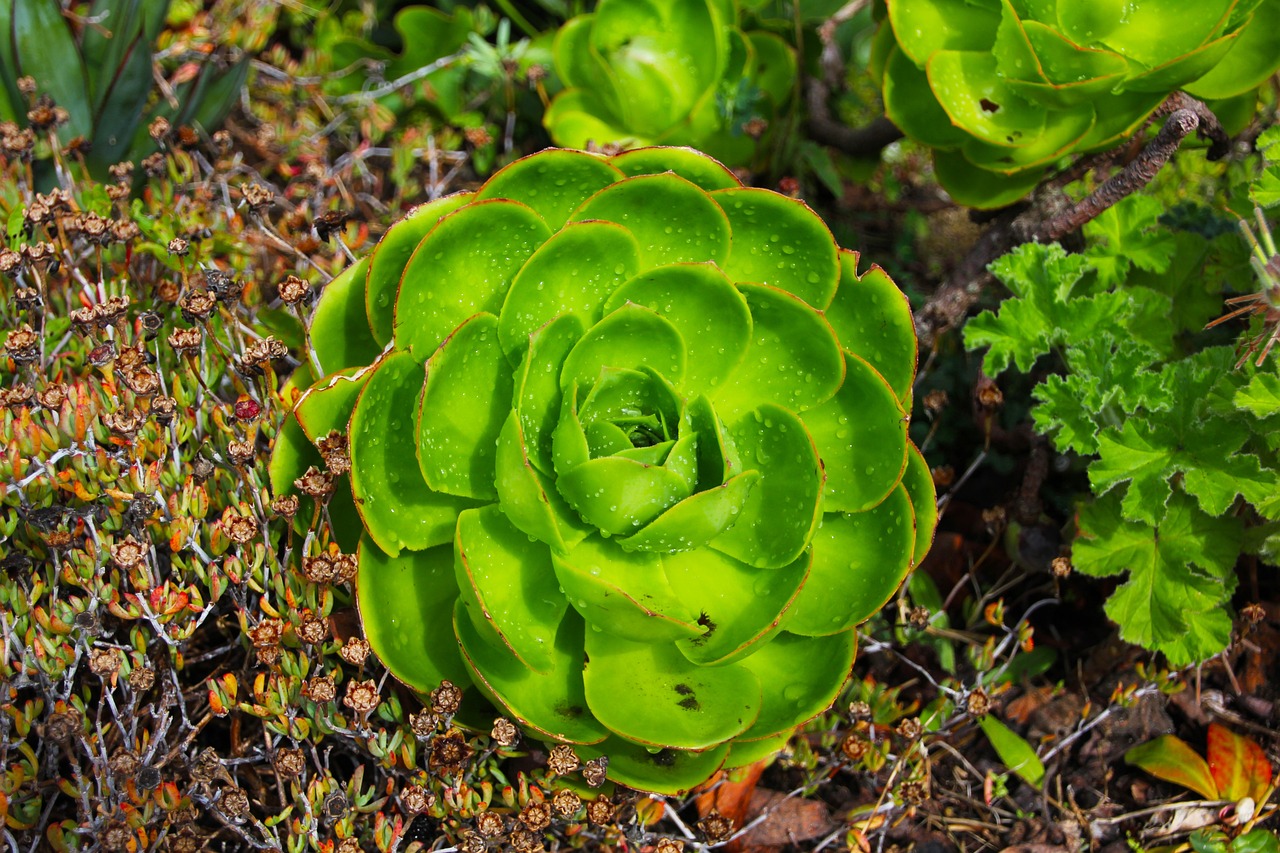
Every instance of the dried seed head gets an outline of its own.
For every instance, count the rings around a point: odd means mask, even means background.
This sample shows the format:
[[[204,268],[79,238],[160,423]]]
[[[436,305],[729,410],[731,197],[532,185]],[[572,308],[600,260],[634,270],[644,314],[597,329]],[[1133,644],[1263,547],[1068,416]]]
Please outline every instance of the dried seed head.
[[[1072,573],[1073,567],[1069,558],[1060,556],[1053,559],[1050,565],[1053,576],[1060,579],[1064,579]]]
[[[44,724],[44,736],[53,742],[65,744],[82,733],[82,718],[80,713],[72,708],[63,711],[52,713]]]
[[[90,364],[97,367],[103,367],[113,362],[117,355],[115,344],[111,342],[107,342],[93,348],[88,354],[87,359]]]
[[[209,291],[201,289],[193,289],[179,299],[179,307],[183,317],[189,324],[206,320],[216,307],[216,301],[214,297]]]
[[[222,791],[222,796],[217,804],[219,808],[225,815],[233,820],[244,818],[250,811],[250,801],[248,795],[241,789],[237,787],[224,787]]]
[[[106,191],[108,198],[114,202],[120,202],[126,200],[131,193],[131,186],[127,183],[117,183],[106,186]]]
[[[911,804],[918,804],[924,802],[927,798],[928,793],[926,784],[922,781],[918,780],[910,780],[902,783],[900,790],[901,795],[904,801]]]
[[[212,134],[211,141],[214,151],[220,154],[225,154],[231,150],[232,144],[232,138],[229,132],[225,130],[218,130]]]
[[[203,456],[198,456],[193,460],[192,467],[192,475],[197,483],[203,483],[214,473],[214,465],[212,461]]]
[[[318,440],[317,445],[327,469],[335,476],[342,476],[350,471],[349,439],[335,430]]]
[[[616,807],[609,797],[602,794],[586,804],[586,810],[588,821],[595,825],[606,825],[612,821],[615,813]]]
[[[25,97],[29,98],[36,94],[38,90],[38,85],[34,77],[30,75],[23,75],[17,79],[16,85],[20,93]]]
[[[124,748],[119,748],[112,755],[108,762],[108,766],[114,775],[124,778],[132,778],[141,766],[141,761],[137,753]]]
[[[551,806],[545,802],[529,802],[521,811],[518,816],[521,823],[528,829],[536,832],[546,829],[550,824],[552,815]]]
[[[936,389],[929,392],[924,396],[922,402],[927,413],[935,415],[943,410],[947,406],[949,399],[947,392],[940,389]]]
[[[466,140],[474,147],[480,148],[492,143],[492,137],[486,127],[472,127],[464,129],[463,133]]]
[[[144,566],[148,555],[145,547],[130,534],[123,540],[114,544],[109,548],[112,561],[122,570],[128,571]]]
[[[662,838],[657,841],[654,849],[654,853],[683,853],[684,849],[684,843],[682,840],[667,838]]]
[[[323,584],[332,582],[334,578],[334,571],[333,562],[329,555],[323,553],[319,555],[304,557],[302,561],[302,571],[305,578],[314,583]]]
[[[404,788],[400,795],[400,801],[407,814],[412,815],[419,814],[430,809],[435,803],[435,795],[421,786],[414,785]]]
[[[720,813],[713,807],[704,817],[697,822],[697,827],[709,843],[717,843],[729,837],[733,830],[733,821]]]
[[[348,811],[350,807],[349,801],[345,795],[340,792],[334,792],[326,797],[322,803],[322,811],[328,818],[336,820],[342,818]],[[356,849],[359,850],[358,844]]]
[[[60,107],[47,95],[42,94],[37,99],[32,109],[27,112],[27,118],[30,125],[36,132],[44,132],[66,123],[69,119],[69,114],[65,109]]]
[[[324,641],[328,634],[326,621],[312,613],[305,613],[294,630],[300,641],[310,644],[317,644]]]
[[[141,162],[144,173],[149,177],[154,178],[162,177],[166,173],[167,165],[166,159],[163,152],[155,152],[142,160]]]
[[[283,495],[273,498],[270,504],[271,511],[277,515],[286,518],[291,518],[298,512],[300,501],[296,495]]]
[[[929,625],[931,614],[927,607],[921,606],[913,606],[908,613],[908,621],[911,627],[921,631]]]
[[[449,681],[444,679],[430,694],[432,709],[435,713],[444,716],[452,715],[458,710],[462,697],[462,691]]]
[[[159,391],[159,378],[156,372],[150,368],[144,367],[130,371],[124,371],[120,374],[126,386],[136,395],[140,397],[150,397]]]
[[[89,668],[93,673],[101,678],[107,678],[113,676],[118,672],[122,662],[122,656],[120,650],[113,648],[95,648],[90,651],[89,662]]]
[[[92,244],[100,245],[110,240],[110,222],[95,212],[91,211],[77,217],[77,223],[80,233]]]
[[[108,171],[113,179],[117,181],[127,181],[132,177],[135,167],[133,161],[124,161],[110,165]]]
[[[1266,609],[1261,603],[1253,602],[1242,607],[1240,613],[1246,624],[1251,628],[1256,626],[1265,620],[1266,616]]]
[[[547,764],[549,771],[555,775],[566,775],[574,772],[580,767],[580,760],[575,751],[568,744],[560,744],[553,747],[549,755]]]
[[[24,259],[20,253],[9,248],[0,248],[0,273],[10,274],[19,270]]]
[[[409,718],[410,728],[418,739],[425,739],[432,736],[439,724],[439,716],[426,708],[414,713],[411,713]]]
[[[256,659],[259,665],[270,667],[277,663],[282,655],[282,650],[280,646],[268,646],[255,649]]]
[[[35,144],[35,134],[30,128],[19,128],[13,122],[0,122],[0,147],[8,156],[20,160],[26,160]]]
[[[966,709],[971,716],[978,717],[983,717],[991,710],[991,701],[986,691],[979,687],[972,690],[968,695],[966,701]]]
[[[997,506],[983,509],[981,513],[982,520],[989,530],[995,530],[1003,527],[1007,519],[1007,512],[1004,506]]]
[[[144,766],[139,771],[137,775],[138,786],[144,790],[153,790],[160,786],[162,779],[159,768],[148,766]]]
[[[107,414],[103,418],[104,425],[114,434],[126,439],[132,438],[145,422],[145,415],[135,410],[118,410]]]
[[[583,763],[581,770],[584,781],[592,788],[600,788],[607,780],[607,771],[609,760],[608,755],[602,755]]]
[[[137,847],[137,838],[126,822],[114,820],[109,822],[99,831],[97,838],[101,849],[110,853],[122,853]]]
[[[20,382],[9,388],[0,390],[0,406],[16,408],[26,405],[33,397],[34,391],[28,384]]]
[[[5,347],[6,353],[18,364],[29,363],[37,359],[40,339],[30,325],[24,323],[16,329],[9,332],[6,338]]]
[[[511,849],[517,853],[537,853],[544,850],[542,839],[538,834],[526,829],[517,828],[511,834],[509,841]]]
[[[162,426],[168,426],[172,421],[176,411],[176,401],[173,397],[162,395],[153,397],[150,407],[150,415]]]
[[[254,182],[242,187],[242,196],[246,204],[255,212],[261,212],[271,205],[274,197],[273,191],[258,182]]]
[[[66,386],[60,383],[56,383],[48,386],[41,392],[37,392],[36,398],[40,405],[48,409],[59,409],[66,400],[68,395]]]
[[[145,667],[139,667],[131,670],[127,679],[130,688],[136,693],[141,693],[146,691],[152,687],[155,681],[155,670]]]
[[[850,733],[841,741],[840,748],[842,754],[852,762],[859,762],[869,753],[872,743],[864,737],[857,733]]]
[[[239,545],[244,545],[253,540],[258,535],[258,524],[255,518],[238,514],[234,507],[227,507],[222,514],[221,523],[225,533],[230,540]]]
[[[278,288],[281,299],[287,304],[295,305],[309,298],[312,292],[311,285],[306,281],[294,275],[288,275]]]
[[[57,258],[57,250],[52,242],[39,242],[37,243],[30,243],[22,247],[21,252],[25,261],[29,265],[47,269]]]
[[[913,740],[917,738],[921,735],[923,730],[918,718],[912,717],[905,717],[899,723],[895,730],[900,737],[909,740]]]
[[[274,360],[284,358],[288,353],[287,347],[281,342],[272,337],[268,337],[260,341],[256,341],[246,348],[243,357],[244,362],[251,365],[265,365]]]
[[[333,678],[327,675],[317,675],[305,681],[302,690],[302,695],[309,700],[318,704],[323,704],[333,701],[336,696],[336,688]]]
[[[254,646],[259,648],[278,645],[283,635],[284,627],[283,623],[279,618],[265,617],[258,624],[249,630],[249,636]]]
[[[167,339],[169,346],[180,354],[197,351],[200,347],[203,339],[203,331],[199,326],[183,328],[178,328],[171,332]]]
[[[505,822],[501,816],[491,811],[481,811],[475,816],[476,833],[485,838],[497,838],[505,832]]]
[[[339,653],[343,660],[355,666],[362,666],[371,653],[371,647],[367,640],[357,637],[349,637],[340,649]]]
[[[461,731],[457,729],[451,729],[447,732],[436,736],[432,739],[429,759],[429,768],[443,772],[451,772],[456,770],[464,763],[470,759],[474,752]]]
[[[974,391],[974,400],[980,410],[989,413],[999,408],[1003,403],[1003,395],[994,380],[986,376],[980,376]]]
[[[556,813],[563,818],[570,818],[580,810],[582,806],[581,797],[575,792],[569,789],[558,789],[552,797],[552,805]]]
[[[169,254],[181,257],[187,255],[190,249],[190,244],[188,240],[182,237],[175,237],[168,242],[167,249]]]
[[[376,709],[380,703],[380,699],[375,680],[370,680],[348,682],[343,704],[358,714],[364,715],[370,713]]]
[[[171,125],[168,119],[163,116],[156,116],[149,125],[148,129],[148,133],[151,138],[158,143],[162,143],[169,137],[171,130]]]
[[[283,777],[295,777],[301,775],[306,770],[306,759],[303,750],[298,748],[281,748],[276,751],[273,761],[274,769]]]
[[[520,735],[518,728],[508,719],[499,716],[494,723],[490,735],[493,742],[499,746],[508,748],[513,747],[518,743]]]

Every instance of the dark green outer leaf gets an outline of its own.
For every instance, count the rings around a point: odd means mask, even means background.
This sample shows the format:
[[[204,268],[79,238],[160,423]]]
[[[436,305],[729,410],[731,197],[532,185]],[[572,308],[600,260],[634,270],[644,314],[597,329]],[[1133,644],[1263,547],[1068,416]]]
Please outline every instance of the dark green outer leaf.
[[[67,139],[80,135],[89,138],[92,134],[92,116],[86,84],[86,73],[82,58],[58,2],[54,0],[10,0],[13,4],[13,39],[16,76],[29,75],[36,79],[41,91],[51,96],[57,104],[68,111],[69,123],[60,131]]]
[[[310,336],[321,368],[328,374],[348,367],[371,364],[382,350],[370,333],[365,305],[365,281],[370,265],[369,258],[364,258],[341,273],[326,285],[311,317]]]

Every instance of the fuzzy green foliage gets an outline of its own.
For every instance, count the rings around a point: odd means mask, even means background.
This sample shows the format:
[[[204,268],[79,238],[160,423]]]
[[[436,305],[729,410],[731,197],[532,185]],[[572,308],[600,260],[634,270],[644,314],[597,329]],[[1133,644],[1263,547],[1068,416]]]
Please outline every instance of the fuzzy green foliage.
[[[1129,573],[1106,607],[1125,639],[1165,653],[1175,665],[1202,660],[1222,650],[1230,638],[1231,618],[1225,607],[1235,584],[1234,568],[1242,543],[1241,499],[1266,519],[1280,520],[1280,476],[1273,432],[1277,387],[1275,360],[1241,364],[1231,347],[1207,347],[1183,356],[1173,336],[1201,327],[1207,318],[1171,271],[1181,264],[1192,279],[1209,241],[1188,232],[1160,231],[1155,219],[1160,207],[1146,198],[1129,198],[1087,228],[1094,245],[1083,254],[1069,255],[1058,246],[1025,245],[993,264],[993,272],[1015,294],[995,313],[985,312],[966,325],[965,340],[969,348],[988,347],[983,369],[994,376],[1012,363],[1025,373],[1050,352],[1060,356],[1065,372],[1048,376],[1035,390],[1035,423],[1060,449],[1094,457],[1087,473],[1097,500],[1081,509],[1072,560],[1078,570],[1098,577]],[[1140,265],[1172,283],[1163,293],[1137,284]]]
[[[687,148],[637,150],[608,159],[579,151],[549,150],[514,163],[477,190],[430,202],[390,229],[372,255],[329,285],[312,323],[316,367],[327,374],[303,394],[273,453],[273,485],[285,492],[340,434],[350,435],[350,474],[337,478],[329,516],[359,550],[358,596],[366,637],[394,675],[423,693],[445,679],[477,691],[539,739],[570,744],[584,757],[607,755],[609,777],[635,788],[667,792],[686,791],[722,766],[746,764],[778,749],[796,727],[831,705],[849,675],[857,625],[879,609],[928,546],[935,516],[929,471],[906,437],[906,408],[914,373],[915,339],[907,301],[879,267],[858,274],[856,254],[839,249],[823,222],[804,204],[765,190],[743,187],[724,166]]]
[[[1025,195],[1062,156],[1104,150],[1131,136],[1170,93],[1180,89],[1207,100],[1240,99],[1249,110],[1256,90],[1280,64],[1280,3],[1275,0],[1217,0],[1211,3],[1115,2],[1108,0],[1061,0],[1057,3],[1022,0],[890,0],[877,39],[873,66],[882,86],[886,113],[907,135],[933,148],[939,181],[959,202],[981,207],[998,207]]]
[[[764,31],[743,32],[733,0],[603,0],[593,13],[571,19],[558,33],[554,47],[556,70],[568,88],[557,96],[545,115],[545,124],[556,144],[571,147],[614,144],[629,147],[658,144],[695,146],[734,167],[750,164],[760,145],[758,129],[747,125],[757,118],[771,124],[789,97],[796,77],[793,50],[778,36]]]
[[[147,127],[153,118],[164,117],[172,124],[215,128],[237,100],[249,69],[247,56],[224,68],[225,58],[203,62],[190,80],[177,87],[172,100],[149,101],[154,85],[153,52],[171,2],[167,0],[97,1],[86,12],[96,25],[76,27],[57,0],[15,0],[0,5],[0,120],[33,126],[41,134],[51,123],[35,115],[43,106],[19,90],[19,78],[32,77],[39,95],[51,99],[50,107],[66,111],[57,133],[62,146],[79,137],[88,143],[84,158],[94,176],[104,177],[108,166],[124,160],[140,159],[156,147]]]

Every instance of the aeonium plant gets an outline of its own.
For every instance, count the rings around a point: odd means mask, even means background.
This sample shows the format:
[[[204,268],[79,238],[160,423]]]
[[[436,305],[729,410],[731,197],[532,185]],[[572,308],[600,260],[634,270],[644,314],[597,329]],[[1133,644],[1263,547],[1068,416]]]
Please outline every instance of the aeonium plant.
[[[915,335],[906,299],[880,268],[858,273],[858,254],[839,249],[827,228],[803,202],[743,185],[719,163],[689,149],[652,147],[609,157],[550,149],[503,168],[479,189],[425,204],[389,230],[372,254],[328,285],[310,326],[320,377],[299,399],[275,446],[271,477],[280,493],[346,435],[350,474],[336,470],[329,512],[340,538],[358,539],[357,597],[364,630],[377,656],[404,684],[426,693],[444,679],[469,688],[544,742],[572,744],[583,759],[607,754],[613,781],[654,792],[684,792],[723,766],[746,764],[779,749],[795,729],[831,705],[851,672],[857,626],[885,602],[929,545],[936,517],[932,481],[906,430],[915,361]]]

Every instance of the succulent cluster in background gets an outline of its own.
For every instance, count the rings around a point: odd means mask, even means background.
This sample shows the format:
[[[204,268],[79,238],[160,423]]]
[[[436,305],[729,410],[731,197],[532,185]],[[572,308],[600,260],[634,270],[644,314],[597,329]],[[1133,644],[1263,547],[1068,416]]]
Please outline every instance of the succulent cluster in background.
[[[1170,93],[1180,89],[1210,101],[1239,100],[1219,107],[1251,115],[1257,89],[1280,65],[1280,3],[1275,0],[1221,0],[1199,4],[1128,2],[1000,0],[886,0],[874,50],[873,69],[882,87],[886,115],[907,135],[933,148],[938,180],[963,205],[998,207],[1026,194],[1061,156],[1105,150],[1134,134]]]
[[[611,145],[631,148],[653,144],[694,146],[733,167],[750,164],[795,85],[796,64],[792,48],[777,35],[764,31],[743,32],[736,4],[728,0],[603,0],[592,13],[569,20],[554,41],[555,69],[566,87],[549,106],[544,122],[556,144],[576,148]]]
[[[374,252],[328,286],[310,327],[321,378],[301,395],[274,451],[272,477],[277,492],[334,490],[328,510],[348,549],[359,536],[358,587],[362,623],[374,651],[399,679],[425,693],[444,680],[472,686],[543,741],[574,744],[582,756],[607,756],[609,777],[645,791],[684,792],[722,766],[747,764],[780,748],[798,725],[827,709],[845,683],[853,661],[856,626],[886,602],[931,540],[935,512],[929,471],[906,437],[916,340],[906,299],[878,267],[859,275],[857,253],[840,250],[822,221],[800,201],[742,185],[722,165],[687,148],[650,148],[606,158],[578,151],[549,150],[513,163],[478,189],[421,206],[387,233]]]

